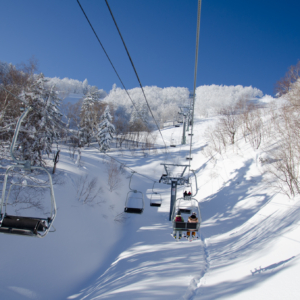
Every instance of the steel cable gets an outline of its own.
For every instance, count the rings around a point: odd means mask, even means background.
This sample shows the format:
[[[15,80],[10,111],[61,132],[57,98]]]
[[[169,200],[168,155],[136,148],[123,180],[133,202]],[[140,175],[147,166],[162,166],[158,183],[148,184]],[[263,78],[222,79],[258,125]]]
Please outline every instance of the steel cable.
[[[195,64],[194,73],[194,77],[193,94],[193,98],[192,117],[191,133],[190,144],[190,158],[192,158],[192,145],[193,135],[194,119],[195,99],[196,82],[197,76],[198,57],[199,45],[200,27],[201,7],[202,1],[200,0],[198,0],[197,22],[196,42]],[[191,159],[189,162],[189,170],[190,172]]]
[[[138,81],[142,91],[144,97],[149,110],[154,121],[159,131],[163,141],[165,145],[165,147],[167,147],[160,129],[154,116],[151,109],[147,99],[142,85],[135,67],[133,62],[126,45],[121,33],[114,17],[107,0],[105,0],[105,1],[110,12],[112,18],[117,29],[124,46],[131,64],[133,68]]]

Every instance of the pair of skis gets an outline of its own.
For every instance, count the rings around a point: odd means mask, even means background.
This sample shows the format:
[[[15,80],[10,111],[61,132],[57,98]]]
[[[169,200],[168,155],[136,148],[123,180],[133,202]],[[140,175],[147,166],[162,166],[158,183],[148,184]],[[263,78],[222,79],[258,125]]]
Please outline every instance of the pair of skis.
[[[172,237],[177,241],[179,241],[182,237],[186,238],[191,242],[196,239],[198,239],[198,236],[194,235],[196,236],[186,236],[184,235],[183,237],[180,233],[179,235],[171,234]]]

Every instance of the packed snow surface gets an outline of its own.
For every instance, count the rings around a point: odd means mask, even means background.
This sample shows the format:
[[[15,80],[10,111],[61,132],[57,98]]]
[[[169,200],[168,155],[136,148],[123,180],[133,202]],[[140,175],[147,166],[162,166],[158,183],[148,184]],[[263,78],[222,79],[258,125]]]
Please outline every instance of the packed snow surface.
[[[169,127],[161,131],[168,145],[175,142],[178,147],[169,149],[166,154],[162,140],[157,140],[157,150],[145,151],[120,150],[114,147],[108,154],[126,165],[115,190],[109,191],[107,170],[110,159],[93,147],[84,148],[80,162],[76,157],[70,157],[68,147],[62,145],[60,160],[57,166],[55,192],[58,210],[54,226],[56,230],[43,239],[20,237],[1,234],[1,266],[0,285],[1,299],[165,299],[204,299],[208,300],[223,299],[299,299],[300,287],[298,283],[300,243],[300,198],[290,200],[285,196],[276,193],[265,181],[266,176],[258,159],[260,153],[241,141],[238,148],[228,150],[221,160],[213,161],[202,154],[207,145],[203,134],[206,127],[216,122],[216,118],[195,120],[191,167],[196,172],[199,190],[195,198],[199,201],[202,217],[199,239],[190,242],[185,239],[175,241],[171,235],[173,225],[169,222],[170,186],[157,183],[154,191],[160,192],[163,200],[161,207],[150,207],[149,203],[152,190],[153,180],[158,181],[164,171],[161,163],[188,164],[186,158],[189,154],[189,136],[187,145],[180,145],[182,128]],[[133,176],[131,187],[142,192],[145,199],[145,209],[142,215],[124,215],[123,210],[129,186],[130,170],[126,166],[140,173]],[[95,177],[101,190],[92,203],[84,204],[78,200],[77,189],[86,174],[91,179]],[[181,196],[184,188],[178,188],[177,195]]]

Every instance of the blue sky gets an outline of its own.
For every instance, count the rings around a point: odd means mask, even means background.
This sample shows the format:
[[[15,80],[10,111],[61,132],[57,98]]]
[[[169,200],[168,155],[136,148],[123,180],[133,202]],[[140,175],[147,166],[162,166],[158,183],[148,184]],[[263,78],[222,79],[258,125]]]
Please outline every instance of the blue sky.
[[[242,0],[202,0],[202,6],[197,86],[215,84],[252,86],[261,89],[263,93],[273,95],[274,85],[285,73],[290,65],[295,65],[300,57],[300,24],[299,20],[300,2],[292,0],[281,1],[261,0],[246,1]],[[39,63],[39,71],[50,77],[71,78],[81,80],[88,79],[89,84],[98,86],[108,92],[114,83],[121,85],[79,7],[76,0],[53,0],[49,1],[31,0],[1,0],[0,5],[0,35],[1,39],[0,60],[15,64],[26,61],[34,55]],[[161,87],[176,86],[193,88],[197,11],[197,0],[108,0],[144,87],[155,85]],[[139,85],[104,0],[82,0],[80,1],[127,89],[138,87]]]

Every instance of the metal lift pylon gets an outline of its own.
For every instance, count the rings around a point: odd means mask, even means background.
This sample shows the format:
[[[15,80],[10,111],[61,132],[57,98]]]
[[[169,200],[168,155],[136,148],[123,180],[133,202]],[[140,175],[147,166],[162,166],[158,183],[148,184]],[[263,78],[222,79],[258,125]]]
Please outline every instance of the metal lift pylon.
[[[183,185],[187,183],[188,183],[189,179],[183,177],[186,170],[189,165],[168,164],[166,164],[162,163],[161,165],[163,165],[165,169],[166,173],[162,175],[160,181],[158,182],[161,182],[165,184],[171,185],[171,193],[170,206],[169,221],[171,221],[172,214],[174,203],[176,202],[177,186],[178,185]],[[168,169],[168,166],[179,167],[184,167],[184,169],[183,170],[179,176],[172,176]]]

